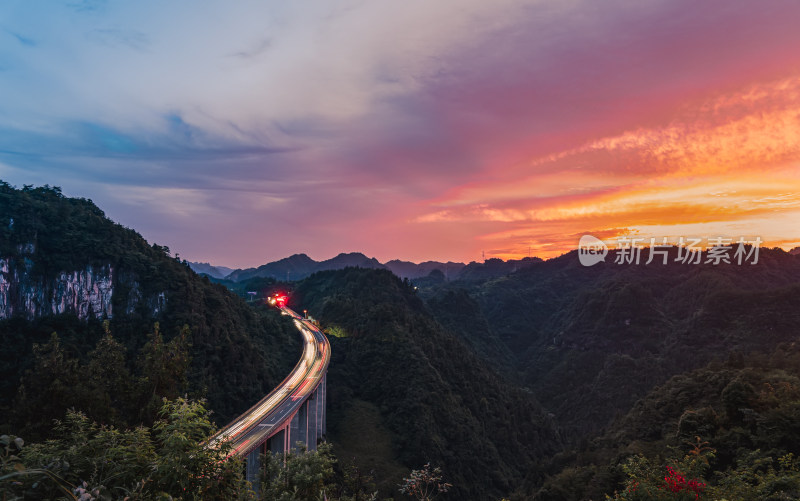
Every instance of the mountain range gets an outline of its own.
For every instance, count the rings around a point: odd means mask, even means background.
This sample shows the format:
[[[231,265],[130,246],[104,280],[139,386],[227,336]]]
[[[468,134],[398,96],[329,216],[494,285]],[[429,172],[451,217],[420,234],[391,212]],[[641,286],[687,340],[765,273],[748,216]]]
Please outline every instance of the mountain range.
[[[248,294],[288,291],[292,308],[308,310],[330,338],[333,356],[328,375],[328,434],[343,470],[372,474],[382,497],[392,495],[409,470],[428,463],[441,468],[452,489],[440,499],[582,500],[668,498],[635,496],[637,485],[662,495],[667,465],[708,486],[703,499],[800,499],[800,407],[800,254],[762,247],[756,263],[714,262],[683,263],[673,247],[662,264],[600,263],[583,267],[576,250],[545,262],[535,258],[462,263],[379,261],[357,252],[318,262],[301,253],[254,269],[230,271],[228,281],[198,275],[163,246],[146,242],[140,235],[109,220],[90,200],[65,198],[57,188],[16,188],[0,183],[0,415],[0,432],[41,444],[58,432],[51,424],[72,407],[96,423],[123,429],[154,423],[162,398],[206,398],[218,425],[228,421],[272,389],[295,365],[302,348],[292,321]],[[227,270],[203,262],[205,271],[221,274]],[[690,459],[702,469],[685,470]]]
[[[207,263],[189,262],[189,266],[198,274],[204,274],[210,277],[235,282],[241,282],[256,278],[273,278],[277,280],[295,281],[303,279],[318,271],[335,270],[352,267],[389,270],[400,278],[417,279],[428,276],[435,271],[441,272],[443,280],[480,280],[505,275],[542,260],[536,257],[504,261],[496,258],[488,259],[481,263],[475,262],[470,263],[429,261],[418,263],[396,259],[382,263],[359,252],[341,253],[328,260],[316,261],[303,253],[294,255],[253,268],[237,269],[214,265]]]
[[[209,263],[192,262],[194,263],[190,263],[192,270],[199,274],[204,274],[214,278],[223,278],[235,271],[233,268],[216,265],[212,265]]]

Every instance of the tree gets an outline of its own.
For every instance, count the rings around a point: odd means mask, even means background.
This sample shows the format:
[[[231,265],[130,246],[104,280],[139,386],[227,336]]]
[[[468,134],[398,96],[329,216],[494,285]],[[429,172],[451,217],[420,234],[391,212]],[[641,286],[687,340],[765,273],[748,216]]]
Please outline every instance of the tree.
[[[261,498],[265,500],[288,501],[297,501],[311,499],[317,499],[325,490],[326,483],[330,482],[333,476],[333,465],[337,462],[332,453],[332,447],[326,443],[320,444],[316,452],[308,452],[302,443],[297,443],[299,452],[274,455],[270,453],[260,456],[263,466],[260,481]]]
[[[422,469],[418,470],[412,470],[409,478],[404,478],[399,490],[402,493],[411,496],[420,501],[428,501],[434,499],[437,494],[442,493],[446,493],[452,485],[442,481],[442,473],[440,468],[436,467],[432,469],[430,463],[426,463]]]
[[[129,430],[123,430],[93,422],[84,413],[69,410],[64,419],[56,422],[53,428],[55,437],[43,443],[30,444],[23,452],[22,458],[27,465],[50,470],[74,486],[106,493],[115,497],[127,495],[138,481],[149,474],[156,455],[153,443],[148,429],[141,427]],[[24,486],[33,498],[46,499],[53,495],[52,486],[31,484]]]
[[[172,401],[164,400],[158,420],[152,428],[141,427],[125,430],[92,422],[83,413],[72,411],[54,427],[56,438],[26,447],[16,462],[27,466],[13,468],[30,472],[25,478],[15,478],[15,482],[6,482],[6,464],[12,461],[4,459],[0,490],[12,499],[23,496],[32,499],[50,499],[63,496],[65,486],[73,499],[86,494],[96,499],[127,499],[131,501],[161,499],[203,500],[207,499],[252,500],[253,496],[243,474],[243,460],[231,455],[230,446],[224,443],[212,448],[206,445],[215,430],[203,403],[179,398]],[[42,482],[45,475],[57,482]]]
[[[187,371],[190,363],[189,350],[189,327],[184,325],[179,334],[169,342],[165,342],[161,333],[159,323],[155,322],[153,330],[148,336],[148,340],[142,351],[141,360],[143,378],[144,421],[150,421],[149,417],[153,417],[160,405],[161,398],[165,398],[169,400],[177,398],[187,386]]]
[[[334,493],[339,501],[376,501],[378,492],[372,475],[363,473],[360,468],[353,464],[343,467],[341,481]]]
[[[111,335],[105,321],[106,335],[98,341],[96,348],[89,355],[89,360],[85,370],[86,376],[84,380],[89,392],[86,411],[92,418],[102,423],[119,425],[124,424],[119,415],[119,411],[132,408],[130,402],[132,394],[131,376],[126,366],[125,355],[126,351],[124,346],[114,339]]]
[[[243,477],[243,461],[234,456],[229,457],[231,447],[225,442],[214,448],[208,447],[205,443],[216,430],[203,403],[179,398],[173,401],[165,400],[159,414],[160,418],[153,427],[157,455],[150,475],[141,482],[141,491],[145,499],[159,498],[166,494],[178,499],[250,499],[252,493]]]
[[[14,411],[17,423],[23,423],[23,430],[27,436],[38,438],[46,435],[53,420],[62,419],[67,409],[85,402],[84,388],[80,379],[79,363],[77,359],[69,356],[63,348],[57,333],[53,332],[48,342],[43,345],[33,344],[34,361],[32,368],[25,373],[20,386]]]

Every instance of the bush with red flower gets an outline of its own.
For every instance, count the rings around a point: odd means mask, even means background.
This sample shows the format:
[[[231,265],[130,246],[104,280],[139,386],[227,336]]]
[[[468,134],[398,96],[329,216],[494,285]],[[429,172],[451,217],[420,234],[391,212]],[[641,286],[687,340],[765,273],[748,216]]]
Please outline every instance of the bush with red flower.
[[[623,469],[628,477],[625,487],[621,492],[615,492],[614,497],[607,496],[608,499],[623,501],[694,501],[702,499],[707,499],[704,495],[708,484],[702,477],[708,469],[708,460],[714,456],[714,451],[710,449],[705,449],[696,454],[686,455],[683,459],[664,463],[658,460],[652,460],[639,455],[630,457],[624,465]]]

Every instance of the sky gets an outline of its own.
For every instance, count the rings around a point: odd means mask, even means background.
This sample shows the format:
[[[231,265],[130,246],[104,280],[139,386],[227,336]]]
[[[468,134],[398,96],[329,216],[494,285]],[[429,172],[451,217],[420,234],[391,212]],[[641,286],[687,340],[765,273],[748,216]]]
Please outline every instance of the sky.
[[[622,236],[761,238],[767,246],[795,247],[800,243],[800,1],[593,0],[525,1],[502,0],[310,1],[54,1],[4,0],[0,5],[0,179],[19,187],[26,184],[60,186],[65,195],[92,199],[111,218],[189,260],[247,268],[301,252],[319,260],[355,250],[380,259],[473,261],[488,258],[553,257],[576,248],[580,236],[587,233],[611,242]]]

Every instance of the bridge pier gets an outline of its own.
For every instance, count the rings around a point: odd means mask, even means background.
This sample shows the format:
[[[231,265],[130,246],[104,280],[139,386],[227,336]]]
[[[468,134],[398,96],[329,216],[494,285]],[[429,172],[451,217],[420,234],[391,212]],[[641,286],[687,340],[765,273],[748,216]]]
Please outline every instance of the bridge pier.
[[[297,441],[305,443],[308,451],[316,451],[318,440],[324,440],[326,432],[326,412],[327,388],[326,384],[327,376],[324,376],[316,389],[303,403],[283,427],[279,429],[246,455],[246,478],[251,484],[255,493],[259,492],[259,478],[262,467],[260,455],[268,453],[275,454],[297,452]]]
[[[273,454],[279,454],[285,452],[286,438],[286,433],[285,428],[283,428],[266,440],[266,450]]]
[[[317,426],[317,432],[318,436],[324,438],[327,432],[326,425],[327,388],[327,387],[327,374],[325,374],[315,393],[320,393]]]
[[[308,408],[306,412],[308,416],[308,438],[307,440],[308,450],[316,450],[318,441],[324,439],[326,432],[325,410],[326,398],[326,377],[325,375],[317,388],[307,401]]]
[[[316,391],[315,391],[306,402],[307,410],[306,409],[307,417],[307,438],[306,442],[308,451],[316,451],[318,438],[317,427],[319,396]]]
[[[257,447],[246,456],[246,464],[245,479],[251,483],[252,489],[255,493],[259,493],[260,473],[262,467],[260,457],[260,455],[265,453],[266,449],[266,442]]]

